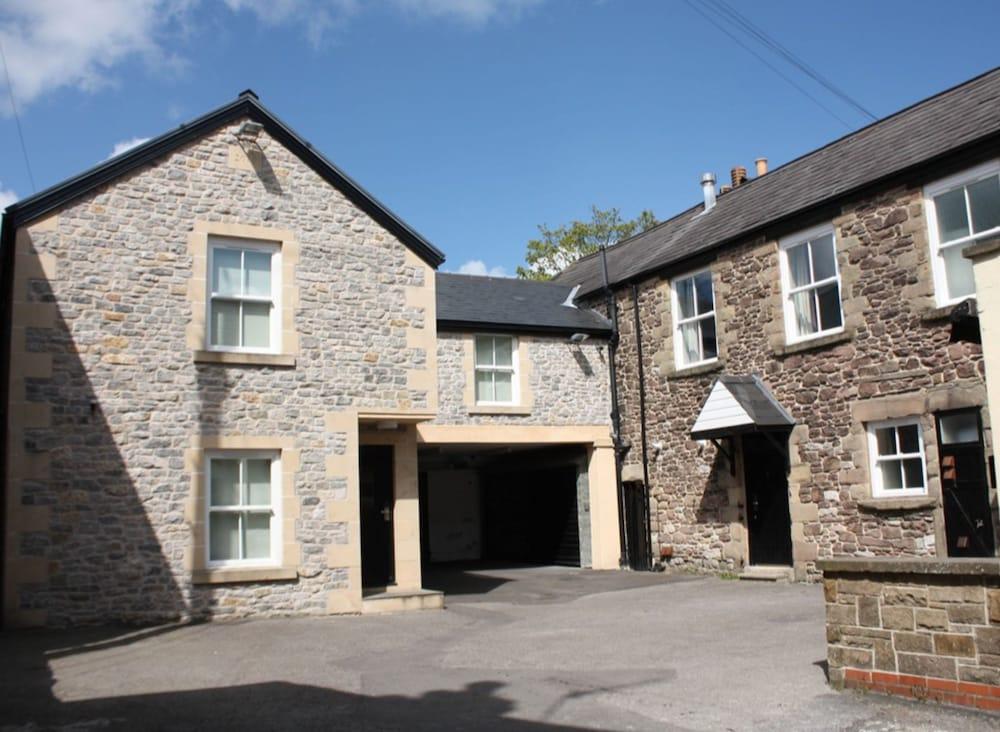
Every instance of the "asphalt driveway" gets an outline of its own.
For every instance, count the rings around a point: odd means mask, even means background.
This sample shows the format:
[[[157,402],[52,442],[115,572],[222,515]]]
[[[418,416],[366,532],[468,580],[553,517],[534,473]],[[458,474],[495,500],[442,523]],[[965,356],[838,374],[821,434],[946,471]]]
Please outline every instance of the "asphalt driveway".
[[[882,698],[831,692],[825,683],[822,593],[818,586],[756,584],[707,578],[537,568],[476,571],[428,578],[452,586],[447,610],[387,616],[265,620],[128,630],[12,633],[0,634],[0,729],[266,729],[409,730],[440,729],[558,730],[581,729],[634,730],[804,729],[817,730],[964,730],[1000,728],[998,717]]]

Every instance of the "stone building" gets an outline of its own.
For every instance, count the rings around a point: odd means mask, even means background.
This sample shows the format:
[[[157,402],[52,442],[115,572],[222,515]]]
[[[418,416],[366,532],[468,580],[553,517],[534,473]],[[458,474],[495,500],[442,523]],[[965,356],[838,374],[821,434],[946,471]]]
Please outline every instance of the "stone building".
[[[437,274],[443,255],[245,92],[236,101],[9,208],[3,219],[3,495],[2,590],[4,623],[21,626],[249,615],[339,613],[440,606],[441,594],[425,590],[421,571],[426,560],[519,559],[617,569],[620,551],[608,390],[607,321],[593,311],[573,307],[568,286]]]
[[[738,166],[730,184],[717,191],[713,174],[703,177],[704,202],[606,251],[606,265],[620,332],[617,356],[625,484],[647,486],[653,559],[676,565],[761,576],[814,577],[817,559],[844,555],[993,556],[997,545],[993,450],[972,264],[961,253],[1000,233],[1000,71],[993,71],[875,123],[769,172],[763,158],[752,180]],[[580,287],[579,299],[602,305],[605,273],[597,254],[570,266],[556,281]]]

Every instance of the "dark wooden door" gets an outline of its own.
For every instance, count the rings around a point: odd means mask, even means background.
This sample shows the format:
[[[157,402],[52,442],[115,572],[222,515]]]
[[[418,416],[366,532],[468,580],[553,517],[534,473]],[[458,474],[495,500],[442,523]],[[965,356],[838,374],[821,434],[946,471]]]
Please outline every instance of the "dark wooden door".
[[[980,417],[978,409],[937,414],[938,439],[948,557],[988,557],[994,555],[994,532]]]
[[[359,458],[362,584],[364,588],[386,587],[394,582],[393,523],[394,490],[393,479],[393,447],[380,445],[376,446],[361,446]]]
[[[778,433],[768,437],[761,434],[744,435],[743,448],[746,495],[746,511],[750,559],[751,565],[792,565],[791,531],[786,456],[780,446],[787,442],[787,435]]]

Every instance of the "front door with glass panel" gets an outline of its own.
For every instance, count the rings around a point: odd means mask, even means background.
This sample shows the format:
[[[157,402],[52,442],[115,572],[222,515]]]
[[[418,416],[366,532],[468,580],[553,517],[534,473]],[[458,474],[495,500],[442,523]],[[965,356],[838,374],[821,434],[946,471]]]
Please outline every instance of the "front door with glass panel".
[[[979,409],[973,409],[937,414],[937,423],[941,476],[948,555],[954,557],[986,557],[994,555],[994,531]]]

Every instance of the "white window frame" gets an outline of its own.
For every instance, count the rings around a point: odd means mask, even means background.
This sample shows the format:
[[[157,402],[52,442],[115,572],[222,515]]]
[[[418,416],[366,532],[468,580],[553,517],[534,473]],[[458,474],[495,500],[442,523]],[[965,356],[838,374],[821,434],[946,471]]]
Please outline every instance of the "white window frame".
[[[208,452],[205,456],[204,547],[206,566],[210,568],[237,568],[280,567],[282,563],[282,521],[281,456],[280,451],[270,450],[221,450]],[[271,538],[270,557],[266,559],[211,560],[211,513],[222,513],[261,512],[269,508],[271,515],[270,538]],[[249,459],[271,459],[271,502],[269,507],[261,505],[251,506],[213,507],[211,500],[211,483],[213,460],[240,460],[241,469],[241,486],[244,461]],[[242,534],[240,538],[242,555]]]
[[[282,282],[281,247],[279,243],[268,241],[210,235],[208,239],[206,285],[206,309],[205,348],[210,351],[223,352],[276,354],[281,352],[282,320],[281,303],[282,299],[281,290]],[[215,252],[221,249],[271,253],[271,294],[269,298],[240,295],[218,295],[213,292],[213,277]],[[267,303],[271,303],[271,313],[269,339],[270,344],[268,348],[237,346],[213,345],[213,337],[214,320],[211,306],[215,300],[227,301]],[[241,342],[243,325],[241,316],[239,323]]]
[[[923,190],[924,208],[926,215],[928,239],[930,244],[931,266],[934,283],[936,303],[941,307],[956,304],[976,295],[975,294],[956,297],[950,297],[948,291],[947,276],[942,251],[955,247],[965,247],[984,237],[996,236],[1000,231],[1000,227],[949,242],[942,248],[940,240],[934,197],[955,189],[992,176],[1000,175],[1000,159],[996,159],[926,185]],[[966,193],[966,204],[968,213],[968,197]],[[971,228],[972,223],[970,215],[969,222]]]
[[[473,397],[476,405],[493,406],[517,406],[520,402],[519,366],[518,337],[509,334],[498,333],[476,333],[473,337]],[[479,399],[476,388],[477,382],[477,375],[479,371],[500,372],[511,373],[511,401],[487,401]],[[512,363],[510,367],[490,366],[480,366],[477,362],[478,349],[477,342],[479,338],[507,338],[511,340],[511,359]],[[495,359],[495,345],[494,347],[494,361]]]
[[[714,277],[710,268],[702,268],[671,279],[671,307],[673,315],[674,337],[675,366],[678,371],[713,363],[719,360],[719,338],[718,321],[716,317],[716,298],[714,290]],[[703,357],[700,360],[685,364],[683,356],[684,352],[681,330],[683,325],[694,322],[698,322],[712,318],[716,328],[716,356],[707,359]],[[681,282],[705,273],[709,274],[712,290],[713,307],[709,313],[699,314],[689,318],[681,319],[678,291],[678,286]],[[699,353],[703,356],[703,346],[701,336],[701,330],[699,325]]]
[[[800,343],[843,332],[845,328],[843,308],[843,289],[839,263],[837,235],[834,227],[829,224],[822,224],[781,239],[779,245],[780,272],[786,340],[788,344]],[[838,289],[838,306],[840,310],[840,326],[802,335],[797,332],[797,321],[793,301],[793,295],[799,292],[816,289],[836,281]],[[796,246],[826,235],[832,235],[835,275],[820,281],[794,288],[791,285],[790,267],[788,259],[788,250]],[[810,253],[810,270],[812,270],[811,250]]]
[[[868,437],[869,465],[873,498],[885,498],[919,496],[928,496],[928,486],[926,452],[922,425],[920,417],[907,417],[873,422],[865,425]],[[901,453],[883,458],[879,455],[876,429],[899,426],[917,426],[919,453]],[[919,457],[921,463],[923,484],[922,488],[914,488],[888,489],[884,488],[880,466],[881,462],[886,461],[900,462]],[[899,445],[898,432],[896,432],[896,446],[898,451]]]

